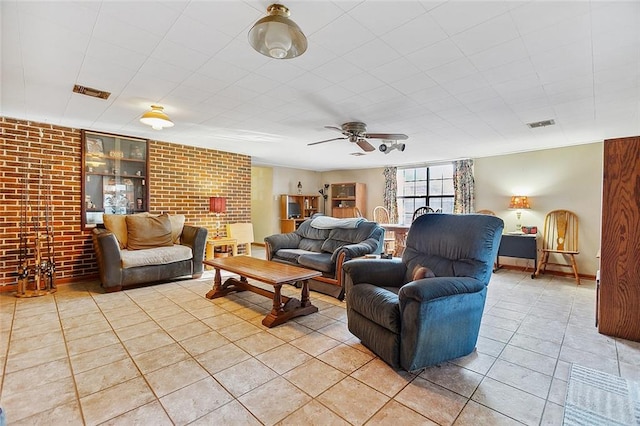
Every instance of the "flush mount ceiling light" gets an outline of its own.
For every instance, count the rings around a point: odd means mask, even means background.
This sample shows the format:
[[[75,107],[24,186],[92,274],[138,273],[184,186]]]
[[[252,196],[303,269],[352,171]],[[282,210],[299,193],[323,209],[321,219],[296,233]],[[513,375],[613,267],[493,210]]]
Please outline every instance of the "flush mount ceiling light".
[[[165,127],[172,127],[175,125],[163,111],[163,107],[156,105],[151,105],[151,110],[144,113],[140,119],[141,123],[151,126],[155,130],[161,130]]]
[[[267,9],[268,16],[262,18],[255,23],[248,34],[249,42],[254,49],[260,53],[266,56],[277,59],[287,59],[294,58],[303,54],[307,48],[307,39],[297,24],[287,17],[291,16],[289,10],[286,6],[279,4],[272,4]]]

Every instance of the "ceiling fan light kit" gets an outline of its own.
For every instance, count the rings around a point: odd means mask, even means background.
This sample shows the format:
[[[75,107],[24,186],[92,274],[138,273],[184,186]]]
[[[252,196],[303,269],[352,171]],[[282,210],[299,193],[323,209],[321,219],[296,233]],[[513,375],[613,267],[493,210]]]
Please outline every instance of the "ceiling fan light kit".
[[[307,40],[304,34],[297,24],[289,18],[290,14],[289,10],[286,6],[279,4],[271,4],[267,9],[268,16],[262,18],[255,23],[248,34],[249,43],[258,52],[266,56],[277,59],[287,59],[294,58],[303,54],[307,48]]]
[[[141,116],[140,121],[144,124],[151,126],[155,130],[161,130],[166,127],[173,127],[174,124],[163,110],[163,107],[158,105],[151,105],[151,110],[146,112]]]
[[[397,143],[397,141],[393,141],[393,143],[389,144],[383,142],[379,147],[380,151],[386,154],[388,154],[393,150],[397,150],[401,152],[405,151],[406,145],[405,143]]]

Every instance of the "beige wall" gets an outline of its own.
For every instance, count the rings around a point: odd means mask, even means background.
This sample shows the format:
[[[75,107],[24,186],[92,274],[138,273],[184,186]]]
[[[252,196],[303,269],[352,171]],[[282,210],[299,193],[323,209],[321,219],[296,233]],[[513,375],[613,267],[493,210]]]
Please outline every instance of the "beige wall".
[[[491,209],[505,221],[505,230],[515,230],[516,214],[507,208],[511,195],[526,195],[530,197],[531,209],[522,213],[521,225],[537,225],[541,234],[546,213],[552,210],[564,208],[574,211],[580,219],[580,232],[579,236],[581,253],[577,258],[580,274],[595,275],[598,265],[596,254],[599,247],[600,225],[603,142],[586,145],[475,159],[476,209]],[[359,182],[367,184],[367,210],[364,216],[371,219],[373,207],[383,203],[384,177],[382,168],[336,171],[318,173],[297,169],[273,168],[273,188],[272,195],[273,205],[260,211],[272,211],[272,218],[260,216],[257,220],[270,222],[270,229],[275,233],[279,232],[278,194],[289,192],[296,193],[298,180],[302,181],[304,193],[315,194],[324,183]],[[501,258],[501,263],[522,266],[532,266],[529,260],[510,258]],[[263,237],[259,238],[256,233],[256,241],[262,241]],[[549,269],[559,269],[550,265]]]
[[[505,230],[510,231],[515,230],[516,220],[516,212],[507,209],[511,195],[526,195],[530,197],[531,210],[523,211],[520,224],[538,226],[539,233],[543,232],[545,214],[554,209],[567,209],[577,213],[580,222],[579,243],[581,253],[576,257],[580,274],[595,275],[598,265],[596,254],[599,248],[600,232],[603,142],[590,144],[508,155],[475,159],[476,209],[491,209],[505,221]],[[501,258],[501,262],[525,266],[528,261],[519,259]],[[558,269],[569,273],[569,269],[550,266],[548,269]]]

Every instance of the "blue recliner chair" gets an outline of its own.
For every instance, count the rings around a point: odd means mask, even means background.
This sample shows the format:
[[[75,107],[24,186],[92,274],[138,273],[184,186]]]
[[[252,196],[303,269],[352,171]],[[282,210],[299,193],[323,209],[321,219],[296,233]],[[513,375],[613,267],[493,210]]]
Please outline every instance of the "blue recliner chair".
[[[411,226],[402,259],[357,259],[344,263],[346,299],[349,330],[366,346],[393,367],[413,371],[466,355],[473,351],[477,341],[487,290],[504,225],[503,221],[495,216],[479,215],[428,214],[418,217]]]

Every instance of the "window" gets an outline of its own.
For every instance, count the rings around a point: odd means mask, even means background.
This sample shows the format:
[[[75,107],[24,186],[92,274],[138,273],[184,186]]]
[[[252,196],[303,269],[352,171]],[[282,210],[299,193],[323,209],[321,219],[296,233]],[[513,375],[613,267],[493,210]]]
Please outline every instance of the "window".
[[[397,178],[398,190],[397,194],[398,204],[398,212],[401,223],[407,224],[411,223],[413,212],[418,208],[424,206],[428,206],[436,210],[440,209],[443,213],[453,213],[454,197],[453,174],[453,164],[435,165],[437,166],[398,169],[397,174]]]

